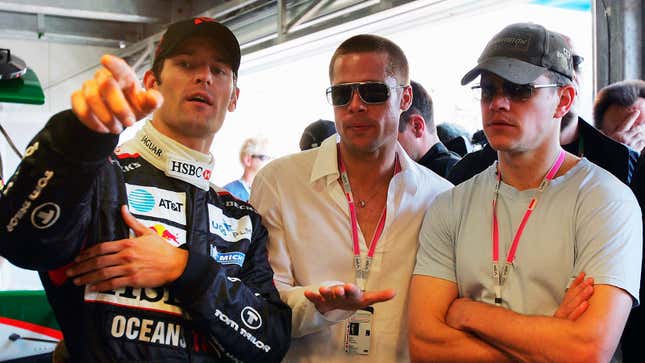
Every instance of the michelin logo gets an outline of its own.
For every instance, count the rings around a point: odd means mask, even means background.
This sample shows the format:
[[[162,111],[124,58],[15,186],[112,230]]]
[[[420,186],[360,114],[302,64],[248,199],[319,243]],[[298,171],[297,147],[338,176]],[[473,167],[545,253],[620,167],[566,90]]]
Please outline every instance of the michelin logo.
[[[210,249],[210,256],[217,262],[224,265],[232,264],[236,264],[241,267],[245,259],[245,254],[240,252],[220,253],[215,245],[212,245]],[[232,278],[228,279],[233,282]]]
[[[245,259],[245,254],[240,252],[231,252],[229,253],[218,253],[215,257],[215,259],[218,263],[226,265],[231,264],[235,264],[240,266],[241,267]]]
[[[222,210],[214,205],[208,203],[209,219],[209,230],[210,232],[219,236],[226,241],[231,242],[237,242],[243,239],[250,239],[252,234],[252,223],[250,218],[248,215],[238,219],[230,217],[224,215]]]

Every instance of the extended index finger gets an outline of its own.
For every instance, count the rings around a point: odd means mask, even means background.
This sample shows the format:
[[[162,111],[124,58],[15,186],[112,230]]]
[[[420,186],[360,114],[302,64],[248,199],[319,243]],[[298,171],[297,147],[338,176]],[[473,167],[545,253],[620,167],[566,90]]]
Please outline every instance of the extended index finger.
[[[100,59],[103,66],[110,72],[125,96],[133,110],[137,119],[141,119],[154,110],[161,103],[156,95],[151,97],[141,87],[134,71],[123,59],[112,55],[105,55]]]
[[[139,85],[138,80],[134,71],[122,58],[107,54],[101,58],[101,62],[104,67],[109,70],[113,77],[117,82],[120,88],[127,90],[139,91],[141,89]]]

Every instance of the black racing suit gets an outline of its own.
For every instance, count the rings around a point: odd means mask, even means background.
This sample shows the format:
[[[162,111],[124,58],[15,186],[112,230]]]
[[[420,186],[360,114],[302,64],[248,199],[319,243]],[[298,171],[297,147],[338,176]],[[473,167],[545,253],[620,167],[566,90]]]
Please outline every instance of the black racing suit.
[[[54,116],[30,144],[20,165],[5,187],[0,198],[0,254],[13,263],[24,268],[39,270],[47,295],[62,329],[68,350],[75,362],[131,361],[135,362],[218,361],[279,362],[287,351],[290,339],[291,311],[281,300],[274,286],[266,249],[267,232],[254,208],[222,190],[184,181],[197,178],[208,179],[211,172],[187,160],[169,166],[177,176],[153,165],[151,157],[164,156],[164,139],[152,139],[140,133],[122,148],[134,143],[142,152],[115,151],[118,136],[92,132],[79,122],[71,111],[64,111]],[[75,285],[65,277],[64,271],[81,249],[103,242],[129,238],[129,230],[121,218],[120,206],[129,202],[131,214],[172,244],[189,252],[186,269],[176,281],[159,288],[124,288],[97,293]]]

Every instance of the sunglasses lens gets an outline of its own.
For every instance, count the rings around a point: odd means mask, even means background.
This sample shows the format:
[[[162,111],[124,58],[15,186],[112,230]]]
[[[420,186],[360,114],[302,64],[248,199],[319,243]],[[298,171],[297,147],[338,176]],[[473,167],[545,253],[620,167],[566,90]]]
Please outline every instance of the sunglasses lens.
[[[351,100],[354,88],[356,88],[362,101],[368,104],[376,104],[386,102],[390,95],[389,87],[383,83],[372,82],[374,83],[352,83],[335,85],[328,88],[326,92],[328,102],[334,106],[343,106],[348,104]]]
[[[327,93],[328,101],[334,106],[342,106],[346,104],[350,101],[352,93],[352,85],[347,85],[342,84],[340,85],[336,85],[328,88]]]
[[[495,94],[497,91],[493,85],[491,84],[484,84],[477,86],[473,87],[473,91],[475,92],[475,96],[476,98],[486,102],[490,102],[495,96]]]
[[[508,82],[503,82],[503,91],[506,96],[515,101],[525,101],[531,97],[533,88],[529,85],[520,85]]]
[[[366,83],[358,86],[359,93],[364,102],[369,103],[382,103],[386,101],[389,97],[389,90],[388,86],[382,83]]]
[[[529,85],[520,85],[509,82],[504,82],[502,85],[502,91],[503,95],[514,101],[527,101],[532,95],[533,86]],[[497,95],[498,89],[492,84],[481,84],[481,85],[472,87],[475,92],[479,91],[481,101],[487,102],[491,102],[493,98]]]
[[[265,161],[270,159],[270,156],[265,154],[252,154],[251,157],[257,159],[261,161]]]

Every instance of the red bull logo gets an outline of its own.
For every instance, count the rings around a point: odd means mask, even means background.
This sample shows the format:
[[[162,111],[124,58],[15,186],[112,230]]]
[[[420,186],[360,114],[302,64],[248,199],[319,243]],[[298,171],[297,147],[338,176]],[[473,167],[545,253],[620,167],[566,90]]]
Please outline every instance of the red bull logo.
[[[180,243],[177,236],[171,232],[164,226],[160,224],[155,224],[155,225],[148,227],[152,230],[156,232],[156,233],[167,241],[172,243],[173,245],[178,246]]]

